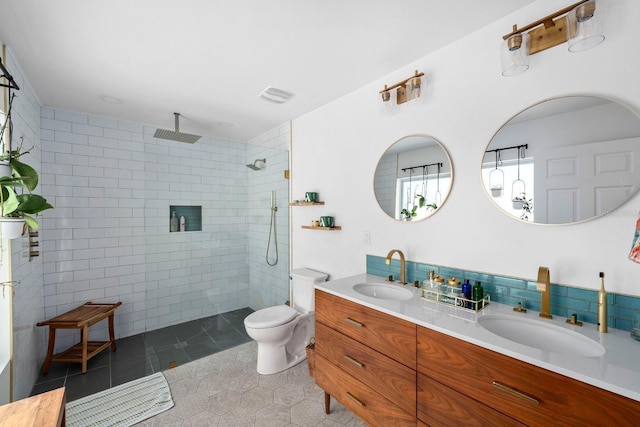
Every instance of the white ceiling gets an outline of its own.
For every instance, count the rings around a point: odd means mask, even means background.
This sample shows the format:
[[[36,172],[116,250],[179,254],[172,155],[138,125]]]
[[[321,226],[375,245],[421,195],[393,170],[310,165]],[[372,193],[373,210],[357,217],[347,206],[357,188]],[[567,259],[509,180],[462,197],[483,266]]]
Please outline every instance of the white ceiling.
[[[0,0],[0,40],[12,49],[42,103],[48,106],[139,122],[166,129],[174,129],[174,112],[181,112],[180,131],[245,141],[327,103],[414,61],[534,1],[526,0],[171,0]],[[289,90],[297,94],[289,103],[278,105],[259,99],[258,92],[270,85]],[[104,102],[104,96],[124,101],[119,104]]]

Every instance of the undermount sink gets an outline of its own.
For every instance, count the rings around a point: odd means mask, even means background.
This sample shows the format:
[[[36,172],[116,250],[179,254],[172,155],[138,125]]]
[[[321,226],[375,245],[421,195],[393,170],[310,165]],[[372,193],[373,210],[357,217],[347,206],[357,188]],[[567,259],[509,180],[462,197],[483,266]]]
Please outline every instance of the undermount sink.
[[[353,286],[353,289],[357,292],[363,295],[379,299],[388,300],[407,300],[413,298],[413,292],[409,290],[396,285],[392,285],[373,283],[360,283]]]
[[[561,327],[536,320],[506,316],[492,315],[487,315],[479,318],[478,323],[485,329],[494,334],[523,345],[546,351],[580,357],[599,357],[605,353],[604,347],[597,342],[576,332]]]

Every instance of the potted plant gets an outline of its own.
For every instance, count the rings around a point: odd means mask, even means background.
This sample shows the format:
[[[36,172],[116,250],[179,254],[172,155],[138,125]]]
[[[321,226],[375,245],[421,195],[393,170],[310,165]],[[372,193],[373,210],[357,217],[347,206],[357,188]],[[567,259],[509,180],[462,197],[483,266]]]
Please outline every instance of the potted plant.
[[[529,220],[529,215],[531,215],[533,211],[533,204],[532,199],[527,197],[526,193],[522,192],[519,195],[512,199],[513,207],[515,209],[521,209],[520,218],[524,220]]]
[[[401,212],[402,220],[406,221],[410,221],[412,217],[418,216],[416,211],[418,207],[417,205],[414,205],[410,211],[406,208],[402,209]]]
[[[22,156],[30,152],[31,149],[22,152],[23,137],[18,149],[12,150],[9,142],[9,149],[5,149],[5,129],[10,128],[12,103],[15,97],[15,92],[9,100],[9,107],[0,131],[0,206],[1,238],[12,239],[23,235],[26,225],[37,231],[39,224],[34,216],[47,209],[53,208],[44,197],[32,193],[38,183],[38,174],[34,168],[18,160]],[[15,191],[18,188],[22,189],[19,193]],[[10,141],[11,135],[7,137]]]
[[[4,176],[0,177],[0,211],[2,226],[2,237],[12,239],[20,236],[24,230],[25,224],[35,230],[39,229],[39,224],[34,216],[45,210],[54,208],[40,195],[32,193],[38,183],[38,174],[32,167],[11,157],[10,164],[13,172],[12,176]],[[23,190],[19,195],[16,191],[17,187]],[[21,155],[18,150],[18,157]]]
[[[432,210],[434,211],[438,209],[437,203],[435,202],[424,205],[427,207],[427,210]]]

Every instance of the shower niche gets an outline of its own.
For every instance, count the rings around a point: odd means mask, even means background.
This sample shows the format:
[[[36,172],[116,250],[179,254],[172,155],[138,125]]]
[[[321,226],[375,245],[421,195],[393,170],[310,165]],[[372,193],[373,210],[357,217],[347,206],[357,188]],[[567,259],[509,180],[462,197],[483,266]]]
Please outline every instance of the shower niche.
[[[170,205],[169,214],[169,232],[175,232],[202,231],[202,207],[200,206]]]

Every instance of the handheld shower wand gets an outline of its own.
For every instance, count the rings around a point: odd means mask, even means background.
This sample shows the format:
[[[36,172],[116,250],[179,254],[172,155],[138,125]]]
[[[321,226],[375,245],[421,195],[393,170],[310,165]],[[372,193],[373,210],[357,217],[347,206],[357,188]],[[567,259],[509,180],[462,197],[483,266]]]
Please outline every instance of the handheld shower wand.
[[[270,210],[271,210],[269,231],[268,242],[265,257],[266,263],[270,266],[275,266],[278,262],[278,254],[277,239],[276,228],[275,215],[278,209],[275,205],[275,191],[271,191],[271,205]],[[275,257],[273,262],[270,262],[269,258],[269,254],[272,234],[273,234],[274,247],[275,251]]]

